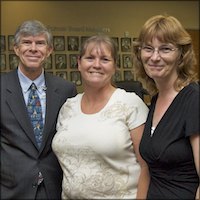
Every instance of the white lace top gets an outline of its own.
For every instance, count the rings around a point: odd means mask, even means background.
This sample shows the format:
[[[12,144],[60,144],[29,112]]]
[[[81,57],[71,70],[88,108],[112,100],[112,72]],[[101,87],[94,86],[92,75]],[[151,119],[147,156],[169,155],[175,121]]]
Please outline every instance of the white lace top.
[[[81,99],[84,94],[79,94],[75,97],[67,100],[60,111],[57,126],[57,132],[53,140],[52,147],[61,165],[64,174],[62,188],[62,199],[134,199],[136,196],[138,179],[140,172],[140,168],[135,156],[129,131],[137,127],[145,122],[147,117],[148,109],[141,99],[134,93],[128,93],[121,89],[116,89],[106,106],[99,112],[95,114],[84,114],[81,110]]]

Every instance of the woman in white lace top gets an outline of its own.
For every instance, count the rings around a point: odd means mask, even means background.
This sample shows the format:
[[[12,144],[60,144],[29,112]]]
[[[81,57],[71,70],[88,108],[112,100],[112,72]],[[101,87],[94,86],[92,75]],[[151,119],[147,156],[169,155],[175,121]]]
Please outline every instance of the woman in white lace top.
[[[92,37],[85,41],[78,60],[78,68],[81,74],[83,80],[84,92],[68,100],[61,109],[59,114],[57,126],[57,132],[53,140],[52,147],[60,163],[63,170],[62,199],[140,199],[145,198],[148,185],[148,169],[139,154],[138,148],[147,116],[148,108],[139,96],[134,93],[127,92],[123,89],[115,88],[112,84],[112,77],[115,73],[117,57],[117,50],[113,42],[109,37],[97,35]]]

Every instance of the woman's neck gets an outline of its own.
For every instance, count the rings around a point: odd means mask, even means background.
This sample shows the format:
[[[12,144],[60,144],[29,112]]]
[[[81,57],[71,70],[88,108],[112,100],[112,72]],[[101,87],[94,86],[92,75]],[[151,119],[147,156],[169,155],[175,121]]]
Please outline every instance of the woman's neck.
[[[112,95],[116,89],[112,85],[106,88],[97,89],[91,88],[89,89],[88,87],[84,92],[84,94],[81,103],[81,107],[83,112],[87,114],[92,114],[100,111],[108,102]]]

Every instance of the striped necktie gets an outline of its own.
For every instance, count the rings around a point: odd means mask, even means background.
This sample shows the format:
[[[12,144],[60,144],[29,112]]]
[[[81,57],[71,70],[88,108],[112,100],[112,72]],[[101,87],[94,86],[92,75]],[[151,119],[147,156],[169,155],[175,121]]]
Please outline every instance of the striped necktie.
[[[31,121],[34,131],[36,141],[38,145],[38,147],[40,147],[42,142],[42,135],[43,127],[42,110],[40,100],[37,91],[37,89],[34,83],[32,83],[29,90],[30,90],[27,107],[29,116],[30,116]]]

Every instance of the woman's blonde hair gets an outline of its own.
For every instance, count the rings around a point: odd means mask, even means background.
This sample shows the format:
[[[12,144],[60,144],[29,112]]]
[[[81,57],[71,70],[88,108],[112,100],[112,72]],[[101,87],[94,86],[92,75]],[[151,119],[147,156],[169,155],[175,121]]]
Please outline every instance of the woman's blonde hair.
[[[142,79],[146,82],[146,86],[150,94],[154,95],[158,91],[154,80],[147,75],[144,69],[141,59],[140,47],[144,44],[150,42],[153,38],[157,38],[161,42],[166,43],[170,43],[178,47],[180,52],[180,56],[177,68],[177,72],[178,76],[176,82],[175,80],[174,88],[178,91],[184,86],[194,81],[198,81],[198,78],[195,66],[196,62],[195,54],[193,48],[191,36],[189,34],[175,17],[166,15],[156,15],[147,20],[143,26],[141,30],[138,38],[134,41],[133,46],[133,56],[135,71],[138,77]]]

